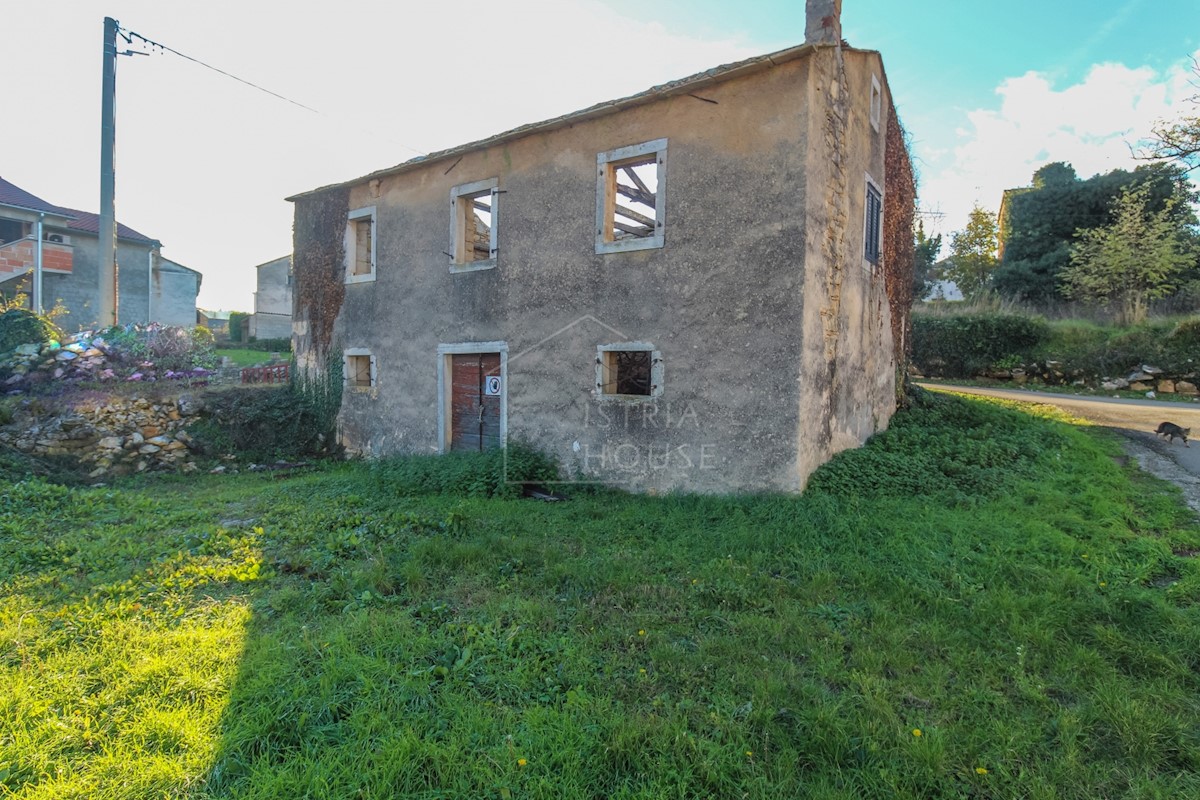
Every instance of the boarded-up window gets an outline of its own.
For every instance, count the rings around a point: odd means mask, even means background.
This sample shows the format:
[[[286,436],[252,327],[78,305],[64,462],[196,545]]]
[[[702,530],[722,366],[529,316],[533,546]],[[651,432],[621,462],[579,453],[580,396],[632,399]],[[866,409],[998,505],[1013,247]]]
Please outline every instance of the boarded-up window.
[[[376,252],[375,207],[355,209],[349,213],[345,240],[346,264],[346,282],[374,281],[376,270]]]
[[[376,378],[375,357],[367,351],[361,350],[347,351],[345,358],[345,385],[351,389],[368,389],[375,386]]]

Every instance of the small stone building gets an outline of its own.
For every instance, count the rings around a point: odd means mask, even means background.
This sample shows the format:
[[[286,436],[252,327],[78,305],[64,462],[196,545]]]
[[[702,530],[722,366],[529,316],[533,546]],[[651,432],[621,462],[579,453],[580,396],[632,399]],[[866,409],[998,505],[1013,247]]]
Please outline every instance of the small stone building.
[[[887,235],[911,238],[911,174],[879,53],[850,47],[840,40],[840,0],[810,0],[805,44],[720,67],[634,95],[416,159],[351,181],[295,196],[295,346],[301,367],[319,371],[340,363],[346,384],[339,422],[341,440],[352,451],[376,456],[486,449],[521,440],[558,458],[566,480],[602,480],[642,491],[799,491],[817,466],[886,427],[896,407],[897,358],[907,307],[889,300],[889,284],[901,266],[886,264]]]

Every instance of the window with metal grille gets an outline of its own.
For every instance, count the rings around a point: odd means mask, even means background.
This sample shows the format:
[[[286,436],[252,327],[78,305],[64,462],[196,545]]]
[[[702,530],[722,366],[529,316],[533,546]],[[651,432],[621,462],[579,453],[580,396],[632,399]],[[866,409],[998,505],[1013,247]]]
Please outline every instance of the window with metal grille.
[[[864,257],[866,261],[873,265],[878,265],[881,252],[881,237],[883,208],[881,191],[869,180],[866,186],[866,203],[865,226]]]
[[[661,395],[662,383],[662,355],[650,345],[638,343],[627,344],[603,345],[598,350],[596,362],[596,394],[603,396],[651,397]]]
[[[663,247],[664,241],[667,139],[659,139],[598,154],[597,217],[596,253],[605,253]]]

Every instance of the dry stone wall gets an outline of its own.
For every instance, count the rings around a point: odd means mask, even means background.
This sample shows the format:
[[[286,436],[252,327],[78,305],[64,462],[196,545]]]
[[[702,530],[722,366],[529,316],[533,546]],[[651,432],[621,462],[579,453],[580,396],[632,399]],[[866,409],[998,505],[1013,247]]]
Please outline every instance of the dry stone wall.
[[[89,477],[99,479],[106,476],[165,470],[190,472],[198,470],[193,451],[195,443],[184,428],[203,411],[203,400],[186,392],[176,397],[152,399],[138,396],[114,397],[78,402],[67,410],[49,414],[40,413],[36,401],[17,407],[12,423],[0,428],[0,444],[31,455],[72,458],[90,469]]]

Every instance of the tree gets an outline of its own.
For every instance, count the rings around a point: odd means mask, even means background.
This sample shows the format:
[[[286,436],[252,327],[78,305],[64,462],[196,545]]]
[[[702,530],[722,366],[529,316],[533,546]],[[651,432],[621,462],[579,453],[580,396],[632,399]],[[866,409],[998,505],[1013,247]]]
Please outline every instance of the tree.
[[[1034,173],[1031,187],[1006,191],[1001,222],[1003,243],[1001,262],[995,273],[994,287],[1001,295],[1037,305],[1047,306],[1065,300],[1060,274],[1069,266],[1077,230],[1105,227],[1114,221],[1114,202],[1126,187],[1142,184],[1149,186],[1149,210],[1163,210],[1171,200],[1170,215],[1182,226],[1196,222],[1190,204],[1195,198],[1194,188],[1188,181],[1184,170],[1177,165],[1165,163],[1143,165],[1134,170],[1116,170],[1078,181],[1071,166],[1058,162],[1043,167]]]
[[[1138,185],[1124,189],[1113,205],[1114,223],[1104,227],[1080,230],[1070,255],[1070,265],[1060,275],[1066,296],[1097,304],[1118,303],[1121,321],[1129,324],[1145,320],[1149,301],[1167,296],[1174,287],[1173,279],[1194,260],[1191,232],[1172,218],[1173,199],[1157,212],[1150,207],[1150,186]]]
[[[1151,139],[1143,145],[1140,152],[1136,154],[1139,158],[1158,161],[1177,162],[1189,171],[1200,166],[1200,116],[1196,115],[1188,116],[1184,115],[1176,121],[1159,120],[1151,127]],[[1194,105],[1200,106],[1200,92],[1187,99]],[[1200,79],[1200,63],[1194,63],[1193,71]]]
[[[991,286],[993,272],[996,266],[997,225],[994,213],[985,210],[977,204],[971,211],[965,229],[952,234],[951,253],[944,276],[953,281],[969,302],[979,299]]]
[[[923,222],[919,222],[914,241],[913,298],[922,299],[926,297],[936,280],[934,265],[942,246],[942,238],[940,234],[931,237],[926,235],[923,226]]]

